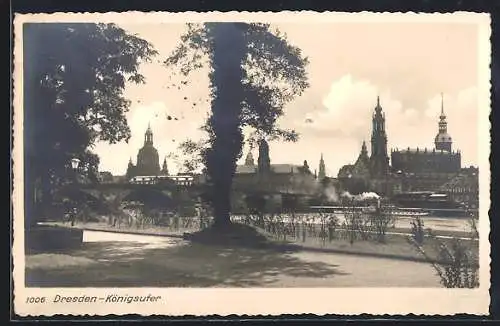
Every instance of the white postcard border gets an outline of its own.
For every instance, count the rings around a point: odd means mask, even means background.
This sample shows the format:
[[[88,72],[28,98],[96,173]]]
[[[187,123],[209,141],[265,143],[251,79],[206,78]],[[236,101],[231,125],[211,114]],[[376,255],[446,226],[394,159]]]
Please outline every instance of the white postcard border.
[[[311,313],[319,315],[330,314],[399,314],[452,315],[458,313],[487,314],[489,307],[490,264],[489,221],[488,212],[490,205],[490,168],[489,163],[490,145],[489,124],[490,100],[490,41],[490,19],[488,14],[458,12],[450,14],[384,13],[283,12],[279,13],[219,12],[201,13],[152,13],[128,12],[124,13],[75,13],[29,14],[15,16],[14,71],[14,146],[13,150],[14,170],[13,206],[14,212],[13,228],[14,236],[13,252],[14,304],[15,313],[21,316],[51,316],[57,314],[86,315],[128,314],[181,316],[186,315],[270,315]],[[29,22],[122,22],[141,24],[157,22],[168,23],[177,23],[211,21],[251,21],[321,23],[333,20],[337,22],[387,22],[448,21],[478,24],[480,60],[479,65],[479,100],[480,184],[480,287],[476,289],[339,288],[292,289],[230,288],[225,289],[217,288],[26,288],[24,284],[25,268],[24,254],[23,163],[23,106],[22,23]],[[162,297],[157,303],[110,304],[68,303],[26,304],[27,297],[45,297],[50,301],[56,295],[77,296],[83,295],[105,297],[109,295],[149,295]]]

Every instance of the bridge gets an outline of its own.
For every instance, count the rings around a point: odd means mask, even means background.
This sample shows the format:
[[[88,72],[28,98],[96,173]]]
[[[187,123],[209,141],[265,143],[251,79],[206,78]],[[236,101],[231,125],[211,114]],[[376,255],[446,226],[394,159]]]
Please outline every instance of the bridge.
[[[149,203],[158,206],[174,207],[177,203],[198,197],[204,191],[204,187],[197,186],[187,183],[178,183],[167,182],[153,183],[141,182],[139,183],[103,183],[81,184],[71,184],[61,189],[62,194],[75,198],[76,201],[86,198],[91,201],[102,204],[109,207],[116,206],[124,202],[136,202]]]
[[[152,204],[161,206],[165,205],[170,206],[177,202],[187,201],[192,200],[204,195],[208,189],[208,185],[204,183],[196,183],[191,180],[183,178],[179,182],[160,180],[153,181],[144,179],[135,182],[115,183],[105,183],[71,184],[66,186],[61,189],[61,193],[76,198],[86,197],[97,202],[105,203],[115,205],[119,203],[136,201],[139,202],[148,202]],[[299,193],[295,192],[291,193],[281,189],[274,189],[266,185],[248,184],[250,185],[237,185],[233,184],[233,191],[241,194],[248,195],[287,196],[285,195],[298,196],[309,196],[309,193]]]

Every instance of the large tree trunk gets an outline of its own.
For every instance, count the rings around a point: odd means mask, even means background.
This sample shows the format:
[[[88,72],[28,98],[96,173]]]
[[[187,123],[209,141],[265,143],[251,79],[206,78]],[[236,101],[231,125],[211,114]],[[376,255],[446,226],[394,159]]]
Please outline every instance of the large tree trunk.
[[[230,216],[230,186],[228,190],[226,186],[228,185],[224,184],[219,187],[215,187],[215,191],[214,195],[215,197],[213,201],[213,206],[215,219],[214,222],[214,227],[223,227],[228,225],[231,223]],[[221,189],[225,187],[227,189]]]
[[[241,30],[233,23],[210,23],[207,27],[213,41],[212,63],[213,71],[211,75],[212,99],[212,115],[209,121],[209,126],[212,130],[212,145],[207,155],[207,170],[212,182],[211,196],[214,213],[214,226],[220,227],[230,225],[230,200],[232,181],[235,172],[237,159],[242,147],[243,137],[240,126],[241,122],[242,83],[243,75],[242,63],[246,55],[246,44]]]

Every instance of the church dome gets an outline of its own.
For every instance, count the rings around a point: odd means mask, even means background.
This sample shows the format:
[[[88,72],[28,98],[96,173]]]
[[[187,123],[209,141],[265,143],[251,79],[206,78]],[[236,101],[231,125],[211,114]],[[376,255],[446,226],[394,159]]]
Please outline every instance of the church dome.
[[[139,148],[138,156],[141,157],[146,158],[150,158],[159,159],[159,155],[157,149],[151,146],[145,146],[140,149]]]
[[[144,142],[144,146],[139,150],[137,156],[136,175],[158,175],[160,172],[159,155],[157,149],[153,145],[153,134],[151,129],[148,124],[148,128],[145,134]]]
[[[448,143],[452,142],[452,140],[451,136],[447,133],[438,133],[440,134],[436,135],[435,140],[436,143]]]

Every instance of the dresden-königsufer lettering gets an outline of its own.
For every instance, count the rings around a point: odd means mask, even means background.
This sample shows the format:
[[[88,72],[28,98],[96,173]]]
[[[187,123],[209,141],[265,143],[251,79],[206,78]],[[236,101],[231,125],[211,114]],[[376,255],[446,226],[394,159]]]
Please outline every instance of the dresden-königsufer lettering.
[[[53,300],[54,303],[93,303],[97,302],[112,303],[128,303],[151,302],[156,302],[160,300],[162,296],[154,296],[150,294],[143,296],[117,295],[115,294],[111,294],[103,297],[82,295],[80,296],[68,296],[56,295]]]

